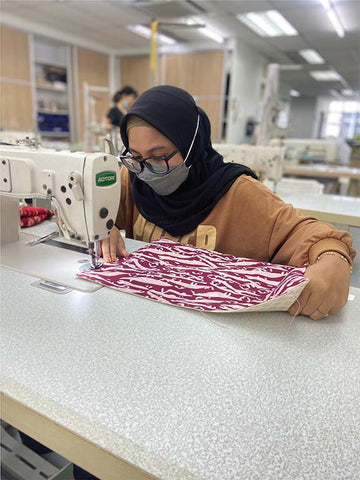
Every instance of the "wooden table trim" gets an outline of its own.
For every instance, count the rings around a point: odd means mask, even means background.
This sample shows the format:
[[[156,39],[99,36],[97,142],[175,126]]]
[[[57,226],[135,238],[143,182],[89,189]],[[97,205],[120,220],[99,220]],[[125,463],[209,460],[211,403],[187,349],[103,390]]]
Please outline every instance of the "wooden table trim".
[[[303,176],[309,177],[328,178],[349,178],[357,180],[360,180],[360,169],[353,168],[347,169],[337,169],[333,167],[329,167],[329,170],[325,169],[318,169],[315,167],[299,167],[285,166],[284,172],[286,175]]]

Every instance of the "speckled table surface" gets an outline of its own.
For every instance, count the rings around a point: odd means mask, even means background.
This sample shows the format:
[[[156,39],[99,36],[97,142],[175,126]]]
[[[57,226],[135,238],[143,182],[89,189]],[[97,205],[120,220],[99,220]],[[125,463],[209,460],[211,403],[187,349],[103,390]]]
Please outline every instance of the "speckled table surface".
[[[332,480],[360,478],[360,289],[350,289],[353,296],[341,313],[318,322],[302,317],[297,318],[289,328],[291,318],[287,313],[203,314],[157,303],[105,288],[89,293],[73,291],[62,296],[30,286],[34,278],[3,268],[1,274],[2,392],[66,428],[160,479],[244,480],[287,479]]]

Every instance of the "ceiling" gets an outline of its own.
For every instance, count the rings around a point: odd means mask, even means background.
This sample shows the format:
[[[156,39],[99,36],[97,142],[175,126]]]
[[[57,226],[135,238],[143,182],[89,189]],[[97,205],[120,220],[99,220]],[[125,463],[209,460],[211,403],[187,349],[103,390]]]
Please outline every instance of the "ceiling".
[[[141,0],[1,0],[2,23],[16,23],[16,19],[42,25],[54,31],[62,31],[62,39],[80,38],[113,53],[124,54],[145,53],[149,51],[149,41],[126,30],[127,25],[140,23],[148,26],[154,18],[164,22],[182,22],[186,16],[199,16],[202,22],[216,29],[227,39],[226,46],[231,45],[232,39],[240,40],[272,62],[283,64],[301,64],[301,70],[293,71],[281,70],[281,82],[298,91],[305,96],[334,95],[343,88],[349,88],[359,93],[360,88],[360,0],[331,0],[335,10],[345,30],[345,38],[339,38],[327,17],[320,0]],[[237,20],[236,14],[254,11],[275,10],[279,11],[299,32],[298,36],[264,38],[257,35]],[[196,29],[175,28],[164,31],[178,40],[180,46],[193,47],[197,44],[209,49],[219,48],[219,44],[205,37]],[[326,70],[335,69],[343,78],[344,82],[318,82],[311,78],[308,72],[312,70]],[[309,66],[297,53],[299,49],[313,48],[326,60],[324,65]]]

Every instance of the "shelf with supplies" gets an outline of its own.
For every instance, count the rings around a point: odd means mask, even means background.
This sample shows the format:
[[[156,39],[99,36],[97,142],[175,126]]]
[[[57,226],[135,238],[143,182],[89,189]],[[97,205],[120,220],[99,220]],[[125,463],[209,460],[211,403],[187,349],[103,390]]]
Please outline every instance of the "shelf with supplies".
[[[69,45],[56,41],[50,41],[41,37],[34,37],[34,55],[36,106],[36,113],[35,113],[37,129],[39,133],[42,137],[63,138],[68,138],[72,141],[72,122],[71,75],[68,74],[71,70],[71,58]]]

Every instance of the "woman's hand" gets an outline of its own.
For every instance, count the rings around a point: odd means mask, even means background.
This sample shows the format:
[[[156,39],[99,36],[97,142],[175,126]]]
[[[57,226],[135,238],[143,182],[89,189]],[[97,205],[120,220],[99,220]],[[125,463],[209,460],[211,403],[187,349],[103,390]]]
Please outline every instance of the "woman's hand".
[[[292,315],[297,315],[301,314],[310,316],[314,320],[318,320],[330,314],[338,312],[347,302],[350,282],[350,265],[336,255],[324,255],[319,262],[309,266],[306,271],[304,277],[311,279],[304,289],[296,302],[292,305],[288,311]]]
[[[105,239],[101,241],[101,245],[102,255],[105,263],[115,262],[117,257],[117,253],[122,257],[128,257],[129,253],[126,250],[124,241],[117,227],[114,226],[111,231],[109,238]]]

